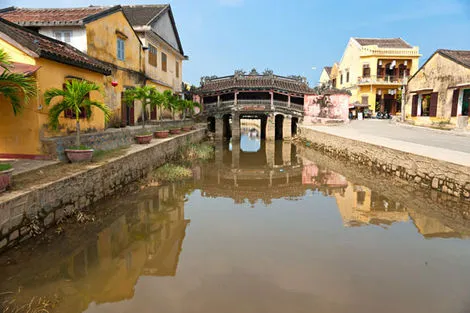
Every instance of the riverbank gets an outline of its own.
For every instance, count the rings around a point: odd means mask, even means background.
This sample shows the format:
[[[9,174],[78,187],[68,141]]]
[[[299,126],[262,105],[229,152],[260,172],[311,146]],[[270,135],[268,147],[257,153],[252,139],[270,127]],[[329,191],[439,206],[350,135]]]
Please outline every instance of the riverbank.
[[[103,162],[91,163],[84,168],[70,165],[71,171],[64,169],[62,177],[54,181],[40,182],[0,195],[0,252],[34,235],[36,230],[47,228],[71,212],[79,211],[104,198],[112,195],[127,185],[144,177],[151,171],[162,164],[169,158],[176,153],[181,146],[202,141],[205,136],[205,129],[199,129],[170,138],[155,140],[149,145],[133,145],[117,156],[110,158]]]
[[[436,134],[429,134],[429,131],[423,130],[424,134],[416,133],[399,133],[405,129],[387,125],[375,121],[360,125],[365,125],[364,132],[350,126],[338,126],[334,127],[322,126],[301,126],[301,138],[308,141],[311,146],[317,150],[337,158],[348,160],[352,166],[371,168],[387,174],[391,177],[411,182],[424,188],[437,190],[456,197],[470,199],[470,153],[466,151],[468,144],[461,147],[457,141],[464,139],[464,137],[446,137],[441,138]],[[422,135],[421,143],[413,142]],[[449,148],[444,148],[446,141]],[[397,133],[390,133],[395,129]]]

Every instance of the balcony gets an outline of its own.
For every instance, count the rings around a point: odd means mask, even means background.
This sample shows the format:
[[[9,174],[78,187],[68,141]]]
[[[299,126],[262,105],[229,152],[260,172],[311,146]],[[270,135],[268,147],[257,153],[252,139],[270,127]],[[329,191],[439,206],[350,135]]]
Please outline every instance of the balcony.
[[[376,84],[379,85],[400,86],[403,85],[407,83],[408,77],[397,76],[391,75],[380,76],[372,75],[373,76],[362,77],[358,77],[357,85],[374,85]]]
[[[371,46],[373,47],[362,47],[361,50],[361,56],[365,57],[366,56],[393,56],[400,57],[404,56],[411,57],[420,57],[419,49],[418,47],[408,48],[380,48],[376,46]]]

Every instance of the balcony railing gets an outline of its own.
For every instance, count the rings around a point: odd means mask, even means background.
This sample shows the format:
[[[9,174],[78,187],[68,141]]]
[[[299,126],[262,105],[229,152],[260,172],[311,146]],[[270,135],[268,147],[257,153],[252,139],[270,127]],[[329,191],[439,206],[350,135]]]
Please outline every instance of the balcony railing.
[[[407,82],[408,77],[396,76],[392,75],[378,76],[374,75],[372,76],[362,77],[358,77],[358,84],[382,84],[399,85],[406,84]]]
[[[414,56],[418,57],[420,56],[418,47],[408,48],[389,48],[367,47],[362,47],[361,50],[361,56],[379,55],[396,56]]]
[[[271,104],[271,100],[237,100],[237,104],[240,106],[247,106],[245,105],[254,106],[270,106]]]
[[[262,100],[248,100],[242,99],[244,100],[237,100],[237,106],[242,107],[242,106],[251,107],[263,107],[268,110],[271,108],[271,100],[264,99]],[[203,108],[207,111],[211,111],[219,109],[228,108],[232,107],[236,104],[234,100],[229,100],[225,101],[222,101],[218,103],[205,103]],[[273,100],[274,107],[284,108],[289,109],[289,105],[288,101],[277,100]],[[290,105],[290,109],[299,111],[303,111],[303,105],[292,103]]]
[[[219,107],[222,108],[230,107],[234,105],[234,100],[225,100],[227,101],[222,101],[219,103]]]
[[[302,111],[304,111],[304,106],[302,105],[291,103],[291,109],[297,110],[300,111],[304,112]]]

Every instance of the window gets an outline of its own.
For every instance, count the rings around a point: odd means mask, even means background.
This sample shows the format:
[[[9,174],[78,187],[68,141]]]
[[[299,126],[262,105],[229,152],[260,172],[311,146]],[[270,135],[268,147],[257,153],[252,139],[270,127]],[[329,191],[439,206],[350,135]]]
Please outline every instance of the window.
[[[149,45],[149,56],[148,60],[149,64],[154,66],[157,67],[157,48],[151,45]]]
[[[364,64],[363,67],[363,77],[370,77],[370,69],[369,64]]]
[[[463,89],[462,107],[462,115],[464,116],[468,116],[469,114],[470,95],[470,89],[465,89],[464,91]]]
[[[125,53],[124,40],[120,38],[118,38],[117,41],[117,56],[118,60],[124,60],[125,58]]]
[[[421,100],[421,112],[420,116],[429,116],[429,113],[431,101],[431,94],[423,94]]]
[[[346,81],[348,84],[349,80],[349,76],[350,78],[349,71],[347,71],[346,74]]]
[[[344,84],[343,83],[343,74],[341,74],[340,79],[340,85]]]
[[[177,60],[175,63],[176,77],[179,78],[179,63]]]
[[[167,70],[167,56],[166,54],[162,52],[162,69],[165,73]]]
[[[54,34],[54,38],[61,41],[66,43],[70,43],[71,41],[72,35],[72,31],[54,31],[53,36]]]

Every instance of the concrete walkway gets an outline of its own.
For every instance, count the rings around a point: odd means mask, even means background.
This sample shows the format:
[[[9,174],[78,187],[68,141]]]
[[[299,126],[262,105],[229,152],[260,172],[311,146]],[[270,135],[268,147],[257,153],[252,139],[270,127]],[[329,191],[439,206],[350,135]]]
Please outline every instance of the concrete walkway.
[[[52,165],[60,163],[60,161],[54,160],[41,160],[19,159],[0,159],[0,163],[11,163],[14,168],[13,176],[15,176],[26,172],[33,171],[39,169],[45,168]]]
[[[303,126],[316,131],[327,133],[333,135],[364,142],[431,158],[465,166],[470,166],[470,137],[449,133],[442,131],[417,127],[403,127],[389,122],[385,120],[364,120],[360,121],[353,121],[347,125],[335,126]]]

